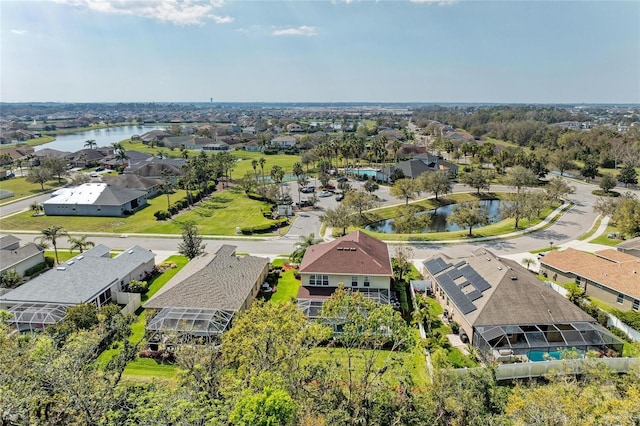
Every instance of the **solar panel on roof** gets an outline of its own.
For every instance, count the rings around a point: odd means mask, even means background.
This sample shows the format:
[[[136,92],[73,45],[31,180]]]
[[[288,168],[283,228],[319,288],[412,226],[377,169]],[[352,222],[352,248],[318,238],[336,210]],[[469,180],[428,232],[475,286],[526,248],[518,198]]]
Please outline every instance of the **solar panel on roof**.
[[[447,263],[442,259],[440,258],[436,258],[426,261],[424,264],[427,270],[433,275],[434,275],[444,270],[451,265]]]
[[[474,301],[482,297],[482,295],[479,291],[475,290],[473,290],[467,294],[467,297],[472,301]]]
[[[462,266],[464,266],[466,263],[466,261],[462,261],[454,265],[454,268],[458,269],[459,268]]]
[[[491,285],[483,278],[472,268],[470,266],[466,266],[460,269],[464,274],[464,275],[478,291],[483,292],[491,288]]]

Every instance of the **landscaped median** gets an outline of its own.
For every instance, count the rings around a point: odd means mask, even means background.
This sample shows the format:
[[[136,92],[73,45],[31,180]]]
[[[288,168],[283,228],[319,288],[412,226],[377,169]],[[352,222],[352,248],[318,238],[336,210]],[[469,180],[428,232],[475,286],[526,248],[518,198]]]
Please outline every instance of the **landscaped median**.
[[[231,188],[218,193],[214,192],[209,198],[175,216],[171,220],[159,221],[154,217],[154,212],[167,209],[167,195],[160,195],[148,201],[149,205],[127,217],[51,216],[33,216],[31,211],[4,218],[1,224],[3,232],[14,230],[22,230],[39,231],[53,225],[64,224],[66,231],[90,233],[97,232],[167,234],[181,234],[182,230],[180,223],[191,220],[198,223],[200,235],[236,235],[236,227],[257,228],[273,225],[277,222],[262,215],[262,209],[270,204],[248,198],[241,189]],[[169,195],[172,204],[186,197],[185,190],[178,190]]]

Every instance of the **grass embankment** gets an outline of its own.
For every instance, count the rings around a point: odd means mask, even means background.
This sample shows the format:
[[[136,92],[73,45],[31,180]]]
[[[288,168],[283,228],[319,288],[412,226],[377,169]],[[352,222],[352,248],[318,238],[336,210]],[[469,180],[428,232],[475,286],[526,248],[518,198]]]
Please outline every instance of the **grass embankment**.
[[[270,299],[272,302],[283,303],[291,300],[296,298],[301,284],[300,280],[296,279],[295,276],[296,270],[288,270],[282,274],[278,281],[277,286],[277,291],[273,293]]]
[[[157,363],[154,359],[140,358],[137,357],[128,363],[121,379],[131,381],[147,381],[157,378],[166,379],[173,382],[178,368],[174,365]],[[166,262],[171,262],[175,263],[177,267],[166,271],[149,281],[149,290],[141,299],[142,305],[158,291],[189,262],[185,256],[175,255],[166,259]],[[133,344],[137,344],[144,340],[146,320],[146,311],[140,308],[137,313],[137,319],[131,326],[132,334],[128,337],[128,341]],[[118,342],[114,347],[105,351],[97,358],[96,362],[99,367],[104,368],[112,358],[120,352],[122,342]]]
[[[35,184],[27,182],[25,177],[16,177],[0,181],[0,189],[5,190],[12,191],[15,196],[0,200],[1,201],[0,205],[24,197],[36,195],[43,192],[40,184],[36,183]],[[45,191],[53,189],[67,183],[64,179],[59,183],[56,178],[45,183],[44,186]]]
[[[379,233],[365,230],[365,232],[379,239],[390,241],[436,241],[469,240],[506,234],[516,231],[515,226],[515,219],[510,218],[487,226],[472,229],[474,234],[470,238],[468,228],[463,230],[455,231],[421,233],[409,234],[397,234]],[[460,203],[490,199],[508,199],[509,193],[457,193],[436,200],[432,198],[420,200],[409,204],[418,206],[421,211],[426,211],[450,204]],[[366,223],[372,223],[381,220],[395,218],[398,214],[398,206],[393,206],[366,212]],[[530,221],[526,218],[519,221],[519,231],[536,225],[544,220],[548,215],[552,213],[555,207],[544,208],[540,216]]]
[[[64,224],[67,231],[91,233],[96,232],[164,234],[182,234],[180,223],[193,219],[198,225],[200,234],[205,235],[235,235],[236,226],[248,227],[274,223],[274,221],[263,216],[261,209],[269,204],[250,199],[239,189],[234,188],[217,193],[213,193],[209,198],[191,209],[183,212],[166,221],[157,221],[153,214],[159,210],[167,210],[167,195],[160,195],[148,201],[149,205],[129,217],[75,217],[71,218],[59,216],[33,216],[31,212],[26,212],[4,219],[1,225],[3,230],[29,230],[36,231],[44,229],[49,226]],[[171,204],[185,197],[186,193],[183,189],[169,195]]]

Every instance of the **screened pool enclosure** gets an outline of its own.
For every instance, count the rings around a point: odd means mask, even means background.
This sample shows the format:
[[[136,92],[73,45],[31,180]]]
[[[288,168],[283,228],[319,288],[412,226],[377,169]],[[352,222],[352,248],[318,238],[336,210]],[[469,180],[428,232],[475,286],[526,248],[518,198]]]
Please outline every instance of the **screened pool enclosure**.
[[[148,340],[150,345],[165,343],[168,336],[174,337],[179,341],[175,343],[192,341],[198,339],[206,342],[210,342],[220,335],[229,327],[234,315],[234,311],[213,309],[185,308],[170,307],[163,309],[156,315],[151,320],[146,327],[147,332],[149,336]]]

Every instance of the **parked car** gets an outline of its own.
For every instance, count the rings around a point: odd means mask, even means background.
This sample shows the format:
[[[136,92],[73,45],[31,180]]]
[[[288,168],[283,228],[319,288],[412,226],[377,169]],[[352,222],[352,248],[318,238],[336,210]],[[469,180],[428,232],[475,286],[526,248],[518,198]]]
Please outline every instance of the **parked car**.
[[[305,193],[311,193],[315,192],[315,188],[312,186],[305,186],[300,189],[300,192]]]
[[[541,252],[537,254],[538,259],[540,259],[546,255],[546,252]]]
[[[331,197],[329,196],[334,195],[329,191],[323,190],[317,195],[320,197]]]
[[[337,182],[347,182],[348,180],[348,178],[344,176],[342,176],[337,178]]]
[[[328,185],[324,187],[324,190],[334,190],[337,188],[333,185]]]
[[[344,193],[341,193],[337,194],[335,198],[337,202],[338,201],[342,201],[344,198]]]
[[[14,178],[15,176],[16,175],[12,172],[8,173],[7,172],[6,178]]]
[[[95,172],[92,172],[90,175],[90,177],[95,178],[99,177],[99,174]]]
[[[261,286],[260,291],[266,293],[272,292],[272,289],[269,283],[268,282],[264,282]]]
[[[298,207],[311,207],[312,205],[312,203],[308,200],[302,200],[298,203]]]
[[[105,170],[105,168],[103,167],[98,167],[93,171],[98,172],[100,172]]]

